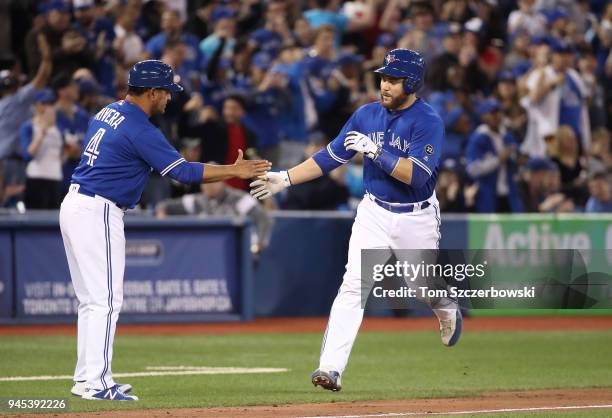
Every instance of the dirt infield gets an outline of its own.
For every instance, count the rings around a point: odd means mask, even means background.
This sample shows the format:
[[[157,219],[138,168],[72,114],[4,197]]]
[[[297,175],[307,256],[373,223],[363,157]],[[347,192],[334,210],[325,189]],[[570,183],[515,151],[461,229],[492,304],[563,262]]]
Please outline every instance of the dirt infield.
[[[452,412],[463,412],[467,415],[476,414],[480,411],[488,411],[502,409],[553,408],[568,406],[587,406],[612,404],[612,389],[604,390],[577,390],[518,392],[505,392],[489,393],[477,398],[425,399],[378,401],[362,401],[319,404],[306,404],[270,406],[261,407],[217,408],[193,410],[177,410],[178,415],[171,411],[171,416],[179,416],[188,417],[195,416],[234,417],[275,417],[350,416],[402,414],[405,416],[432,414],[442,414]],[[144,414],[133,416],[141,418]]]
[[[214,323],[192,324],[118,325],[118,334],[137,335],[177,335],[255,333],[323,332],[328,318],[262,318],[249,322]],[[559,330],[558,331],[612,329],[612,316],[591,316],[571,317],[548,316],[544,317],[491,317],[465,318],[464,325],[466,331],[526,331]],[[375,331],[414,331],[435,329],[438,325],[436,318],[391,318],[369,317],[364,319],[360,332]],[[13,335],[76,335],[76,324],[72,325],[16,325],[0,326],[0,335],[4,336]]]
[[[602,409],[609,410],[612,415],[612,389],[568,389],[566,390],[543,390],[524,392],[487,392],[478,397],[373,401],[360,401],[313,404],[299,404],[241,407],[121,411],[120,416],[128,418],[189,417],[245,417],[254,418],[275,416],[275,418],[294,417],[348,417],[419,416],[433,415],[437,416],[454,415],[472,416],[482,414],[503,413],[505,417],[512,413],[547,412],[555,416],[565,411],[589,411]],[[117,417],[118,411],[110,412],[84,413],[73,413],[58,415],[63,417]]]

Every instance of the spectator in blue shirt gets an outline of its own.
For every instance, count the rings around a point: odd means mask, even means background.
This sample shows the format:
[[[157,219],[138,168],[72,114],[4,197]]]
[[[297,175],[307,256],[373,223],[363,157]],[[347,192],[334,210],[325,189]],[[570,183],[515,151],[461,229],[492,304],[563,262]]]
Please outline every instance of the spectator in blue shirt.
[[[476,197],[476,211],[482,213],[498,213],[521,212],[524,208],[518,192],[515,176],[516,172],[516,141],[506,130],[502,125],[501,107],[498,101],[494,99],[486,99],[479,103],[476,108],[477,113],[481,115],[483,123],[476,130],[469,139],[466,152],[467,163],[466,170],[478,185],[478,191]]]
[[[179,12],[172,9],[168,9],[163,12],[161,20],[161,27],[162,31],[147,41],[145,45],[145,51],[149,58],[156,59],[161,59],[163,54],[165,45],[170,41],[179,41],[185,44],[186,50],[186,54],[184,64],[184,71],[188,73],[194,72],[200,70],[201,58],[199,44],[199,40],[192,34],[184,31]]]
[[[64,73],[57,76],[52,80],[51,84],[57,99],[55,106],[56,110],[56,125],[64,141],[64,153],[65,161],[63,165],[63,191],[67,192],[70,182],[70,178],[80,159],[82,147],[82,142],[89,123],[90,115],[82,108],[78,105],[79,91],[78,83],[67,74]]]
[[[274,4],[268,4],[266,8],[264,26],[252,32],[249,37],[249,48],[253,51],[265,52],[273,57],[277,56],[283,46],[294,44],[293,36],[288,26],[287,17],[284,13],[283,9],[279,8]]]
[[[356,14],[352,19],[336,10],[337,2],[333,0],[313,0],[315,7],[309,10],[305,11],[303,15],[312,29],[325,25],[331,25],[335,27],[336,31],[335,43],[338,48],[341,44],[342,34],[345,32],[355,32],[370,27],[373,23],[374,16],[373,9],[373,0],[366,1],[369,7],[368,13]]]
[[[591,195],[586,204],[585,212],[590,213],[602,213],[606,212],[608,213],[612,212],[612,175],[601,172],[593,174],[589,180],[589,191]]]
[[[218,49],[220,44],[224,41],[224,45],[221,56],[226,59],[230,59],[236,42],[235,38],[236,30],[236,14],[232,9],[220,7],[217,7],[213,12],[211,18],[213,22],[214,26],[213,32],[199,43],[199,49],[202,55],[202,59],[205,63],[209,61]]]
[[[308,129],[316,125],[317,117],[315,106],[308,90],[305,67],[301,48],[290,47],[284,49],[280,56],[280,63],[271,67],[270,71],[277,77],[283,78],[287,89],[290,93],[291,102],[285,111],[279,115],[279,124],[282,140],[280,144],[281,152],[279,163],[280,168],[290,167],[297,164],[302,160],[308,139]]]
[[[304,62],[308,77],[315,80],[310,80],[315,82],[314,88],[323,88],[322,83],[331,73],[334,67],[334,60],[336,56],[336,48],[334,42],[334,38],[336,30],[332,25],[325,25],[316,29],[314,40],[312,47],[307,50]],[[320,84],[316,85],[317,79]]]
[[[273,164],[277,166],[280,156],[279,144],[281,139],[279,133],[279,116],[289,104],[291,99],[284,83],[285,79],[269,71],[273,59],[263,51],[254,55],[251,62],[250,80],[252,84],[249,93],[250,100],[245,117],[245,123],[251,126],[257,137],[256,143],[259,154]]]
[[[96,63],[93,67],[97,80],[102,87],[105,94],[112,95],[115,93],[114,87],[115,73],[115,60],[112,47],[115,37],[115,33],[113,21],[105,16],[98,16],[94,0],[74,0],[73,5],[75,21],[73,27],[80,31],[87,41],[89,49],[95,52],[95,57]]]

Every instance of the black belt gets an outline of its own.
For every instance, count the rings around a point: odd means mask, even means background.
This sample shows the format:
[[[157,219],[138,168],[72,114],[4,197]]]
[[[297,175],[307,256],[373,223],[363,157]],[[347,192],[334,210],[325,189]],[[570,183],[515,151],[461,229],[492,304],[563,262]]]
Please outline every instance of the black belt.
[[[408,204],[404,204],[396,205],[387,203],[373,196],[372,197],[375,203],[381,207],[393,213],[410,213],[419,210],[425,209],[430,206],[430,203],[427,201],[420,203]]]
[[[92,197],[92,198],[96,196],[97,194],[90,191],[86,189],[81,185],[75,184],[77,183],[71,183],[74,185],[78,185],[76,192],[85,196]],[[126,211],[128,208],[111,201],[110,199],[106,199],[108,200],[120,209],[124,211]],[[101,196],[99,197],[104,197],[102,196]]]

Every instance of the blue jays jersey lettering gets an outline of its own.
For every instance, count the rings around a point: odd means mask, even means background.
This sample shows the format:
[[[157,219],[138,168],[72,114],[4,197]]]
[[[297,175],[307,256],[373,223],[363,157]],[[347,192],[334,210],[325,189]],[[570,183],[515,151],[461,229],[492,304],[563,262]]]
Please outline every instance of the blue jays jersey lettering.
[[[72,182],[79,184],[85,189],[115,202],[120,206],[133,207],[137,204],[145,187],[149,175],[152,170],[158,171],[163,176],[168,175],[175,180],[185,183],[201,183],[204,164],[187,162],[168,142],[163,135],[148,119],[147,115],[138,107],[124,100],[111,104],[99,111],[91,120],[85,138],[81,160],[72,177]]]
[[[368,136],[385,150],[401,157],[410,159],[413,163],[413,185],[408,185],[392,177],[381,169],[369,158],[364,158],[364,186],[368,192],[381,200],[392,203],[411,203],[425,201],[433,194],[437,179],[439,162],[444,138],[444,127],[443,122],[431,106],[419,98],[407,109],[392,112],[384,108],[379,101],[361,106],[346,123],[338,136],[325,148],[312,157],[324,171],[329,171],[345,163],[355,155],[354,151],[346,150],[343,144],[347,133],[351,131],[357,131]],[[424,181],[415,181],[420,178]]]

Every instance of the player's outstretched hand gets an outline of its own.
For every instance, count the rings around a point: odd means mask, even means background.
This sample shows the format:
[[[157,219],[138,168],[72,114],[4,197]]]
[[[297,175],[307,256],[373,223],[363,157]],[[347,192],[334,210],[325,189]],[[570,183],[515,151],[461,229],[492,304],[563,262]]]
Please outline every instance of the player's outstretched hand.
[[[268,198],[290,186],[291,184],[287,171],[283,171],[279,172],[269,172],[251,183],[250,184],[251,189],[250,194],[254,197],[261,200]]]
[[[270,162],[266,160],[244,160],[242,150],[238,150],[238,156],[234,164],[236,171],[236,177],[243,179],[248,179],[252,178],[259,177],[266,174],[270,170],[271,166]]]
[[[374,159],[378,156],[379,149],[376,143],[369,137],[359,132],[355,131],[351,131],[347,133],[345,138],[344,145],[347,150],[350,150],[363,153],[368,158]]]

